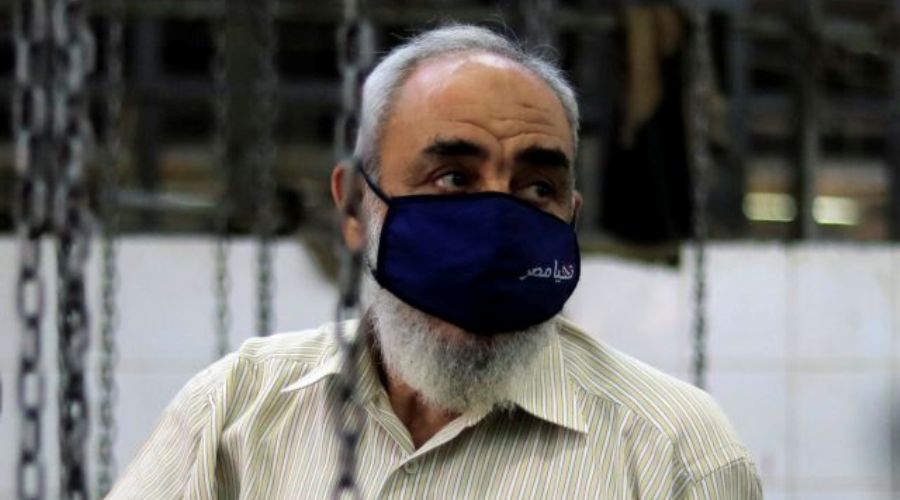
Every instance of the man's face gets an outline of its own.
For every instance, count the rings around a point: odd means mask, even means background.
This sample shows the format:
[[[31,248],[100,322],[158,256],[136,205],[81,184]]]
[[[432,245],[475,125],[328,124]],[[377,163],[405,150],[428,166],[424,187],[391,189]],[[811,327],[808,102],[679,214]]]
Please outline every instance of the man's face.
[[[505,59],[485,54],[465,54],[427,62],[418,67],[399,91],[380,145],[380,187],[389,195],[469,193],[491,191],[512,194],[566,221],[572,218],[578,203],[572,187],[572,132],[561,104],[546,84],[520,66]],[[447,322],[416,309],[400,300],[367,277],[365,282],[382,357],[391,374],[414,388],[429,404],[455,411],[506,404],[517,382],[526,377],[555,330],[552,319],[524,331],[486,337],[476,337]],[[367,219],[367,257],[375,264],[381,225],[387,206],[367,190],[364,202]]]
[[[520,198],[566,221],[571,220],[579,202],[573,187],[573,146],[572,131],[561,103],[546,84],[523,67],[502,57],[483,53],[469,53],[427,61],[418,67],[399,90],[380,144],[380,187],[389,195],[468,193],[486,191],[503,192]],[[374,220],[369,225],[369,241],[376,238],[387,207],[367,192],[367,205]],[[469,336],[459,328],[434,318],[446,340],[461,340]]]
[[[571,220],[574,208],[572,173],[573,146],[572,132],[561,104],[549,87],[537,77],[517,64],[501,57],[482,53],[456,55],[426,62],[416,69],[399,91],[383,135],[380,151],[380,181],[382,189],[390,195],[425,194],[490,191],[512,194],[565,220]]]

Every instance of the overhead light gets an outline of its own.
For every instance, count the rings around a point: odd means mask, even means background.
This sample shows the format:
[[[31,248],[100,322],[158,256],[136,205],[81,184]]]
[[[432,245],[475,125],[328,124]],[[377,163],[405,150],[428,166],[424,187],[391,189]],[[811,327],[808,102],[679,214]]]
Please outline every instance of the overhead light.
[[[789,222],[795,219],[797,212],[796,204],[792,196],[786,194],[757,192],[745,194],[743,205],[743,211],[745,215],[749,220],[771,222]]]
[[[850,226],[859,224],[861,217],[861,211],[858,202],[852,198],[828,196],[819,196],[814,199],[812,210],[813,217],[816,222],[823,225],[846,225]]]
[[[797,213],[797,207],[794,198],[788,194],[756,192],[745,194],[743,205],[743,211],[748,220],[764,222],[790,222],[796,219]],[[823,225],[841,225],[846,226],[859,225],[861,218],[861,210],[858,202],[852,198],[832,196],[816,196],[812,204],[812,216],[816,223]]]

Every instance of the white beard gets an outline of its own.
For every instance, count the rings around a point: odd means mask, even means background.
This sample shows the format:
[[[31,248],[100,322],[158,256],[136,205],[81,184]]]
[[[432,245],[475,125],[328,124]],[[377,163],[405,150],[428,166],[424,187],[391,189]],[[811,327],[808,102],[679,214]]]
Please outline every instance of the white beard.
[[[363,298],[372,314],[376,342],[387,371],[415,390],[426,404],[453,413],[471,411],[489,411],[495,408],[507,409],[513,406],[512,398],[521,385],[529,381],[542,352],[556,333],[556,325],[552,319],[524,330],[487,337],[469,335],[463,340],[447,338],[446,323],[407,304],[382,287],[366,272],[363,281]],[[376,215],[379,211],[373,196],[367,194],[365,205],[367,214],[372,214],[367,232],[367,257],[372,266],[376,261],[382,219]]]

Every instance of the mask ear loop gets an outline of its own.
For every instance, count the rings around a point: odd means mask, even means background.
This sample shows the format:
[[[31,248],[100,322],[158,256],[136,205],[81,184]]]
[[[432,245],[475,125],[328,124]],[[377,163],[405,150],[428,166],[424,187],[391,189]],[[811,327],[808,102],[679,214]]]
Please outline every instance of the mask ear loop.
[[[366,171],[362,160],[358,158],[353,158],[353,168],[357,169],[357,170],[373,193],[386,204],[390,205],[390,199],[374,182]],[[377,275],[377,263],[372,263],[368,251],[363,253],[363,262],[373,278]]]
[[[385,194],[371,178],[364,167],[363,161],[359,159],[354,159],[354,164],[370,189],[377,196],[388,205],[390,202],[390,197]]]

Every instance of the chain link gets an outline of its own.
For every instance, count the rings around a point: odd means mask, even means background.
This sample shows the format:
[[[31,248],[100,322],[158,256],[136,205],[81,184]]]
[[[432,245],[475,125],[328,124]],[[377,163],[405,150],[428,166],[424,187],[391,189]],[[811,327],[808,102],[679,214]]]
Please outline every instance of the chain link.
[[[215,269],[214,291],[216,303],[215,314],[216,358],[220,358],[230,351],[230,338],[231,317],[229,303],[230,289],[231,285],[229,271],[230,240],[229,223],[233,215],[232,174],[231,157],[229,153],[229,139],[230,135],[229,120],[230,101],[231,95],[228,80],[230,71],[228,52],[230,48],[227,34],[229,13],[228,0],[216,0],[220,15],[212,28],[215,50],[212,70],[215,90],[212,104],[215,118],[215,126],[212,144],[215,167],[220,174],[221,184],[220,202],[215,221],[217,236],[214,255]]]
[[[351,157],[358,123],[361,94],[360,93],[367,68],[371,63],[374,52],[373,30],[371,24],[361,14],[359,0],[344,0],[344,19],[338,29],[337,38],[338,67],[342,79],[341,94],[341,110],[336,123],[335,140],[335,156],[340,162]]]
[[[56,145],[54,149],[56,173],[55,208],[57,242],[59,357],[60,382],[59,406],[61,471],[61,497],[67,499],[88,499],[85,446],[88,432],[88,410],[85,391],[85,356],[89,343],[84,270],[89,250],[90,224],[84,178],[91,131],[88,113],[87,77],[94,65],[94,41],[87,24],[85,1],[80,0],[54,0],[51,9],[54,46],[54,77],[53,122]]]
[[[338,479],[332,494],[334,499],[339,499],[348,494],[353,498],[362,498],[356,480],[357,446],[361,435],[365,419],[363,410],[356,400],[358,375],[357,364],[361,346],[365,344],[365,334],[369,329],[360,321],[355,335],[344,332],[347,320],[360,317],[359,289],[362,264],[362,250],[351,251],[345,248],[341,255],[339,283],[339,296],[334,328],[334,335],[343,359],[338,379],[337,396],[337,404],[333,411],[340,447]],[[358,191],[358,182],[351,185],[348,181],[348,202],[342,210],[342,218],[358,212],[361,195]],[[354,171],[362,166],[353,165],[348,167]],[[348,179],[355,179],[357,175],[348,175]]]
[[[116,268],[118,219],[117,197],[119,182],[119,170],[122,164],[122,109],[124,96],[123,55],[123,25],[124,7],[123,0],[114,0],[107,24],[106,55],[107,55],[105,164],[103,168],[102,203],[103,236],[101,246],[101,301],[99,368],[100,381],[99,426],[97,436],[98,467],[97,472],[97,484],[98,496],[103,499],[109,491],[115,474],[114,444],[117,431],[114,412],[117,395],[115,376],[117,354],[115,334],[119,320],[116,301],[116,294],[118,286],[118,273]]]
[[[48,6],[44,0],[19,0],[13,6],[13,29],[16,63],[13,97],[13,128],[15,135],[15,165],[20,180],[16,194],[15,211],[20,243],[19,270],[16,287],[16,305],[21,332],[17,387],[17,398],[20,411],[20,446],[16,473],[17,495],[19,499],[43,499],[45,494],[41,431],[45,395],[41,331],[45,308],[44,280],[41,269],[41,240],[48,228],[49,180],[51,163],[50,148],[52,141],[48,98],[50,87],[49,63],[52,52]]]
[[[257,269],[257,334],[263,336],[272,334],[274,317],[272,305],[274,292],[273,257],[272,241],[276,227],[275,193],[276,189],[275,172],[277,157],[277,146],[274,135],[277,118],[277,100],[278,82],[275,61],[277,49],[277,37],[275,29],[275,18],[276,0],[254,0],[253,18],[257,37],[256,58],[257,73],[254,85],[254,94],[257,111],[254,115],[255,121],[256,144],[253,153],[257,175],[256,205]]]
[[[712,165],[709,148],[709,128],[708,103],[710,102],[713,82],[712,65],[709,46],[707,10],[695,6],[689,13],[693,29],[692,44],[690,51],[691,96],[690,101],[690,131],[692,154],[694,211],[693,209],[694,231],[694,285],[693,372],[695,384],[701,388],[705,387],[707,326],[706,321],[706,247],[708,235],[707,207],[709,171]]]
[[[341,244],[339,284],[339,295],[334,330],[335,339],[344,361],[338,378],[337,397],[333,411],[337,435],[341,446],[338,476],[332,495],[335,499],[348,495],[354,498],[361,498],[356,479],[357,447],[364,423],[364,414],[356,399],[358,377],[357,362],[361,346],[365,345],[368,328],[360,321],[356,335],[348,335],[344,332],[346,320],[360,317],[360,283],[363,245],[357,249],[351,249]],[[355,0],[344,0],[344,19],[337,33],[338,63],[342,80],[342,107],[336,125],[335,150],[338,160],[343,162],[347,172],[344,183],[347,203],[339,209],[341,226],[347,217],[360,216],[360,202],[362,194],[359,190],[358,172],[363,166],[357,163],[358,159],[352,159],[352,147],[358,123],[361,89],[365,73],[374,53],[371,27],[361,14],[359,2]]]

